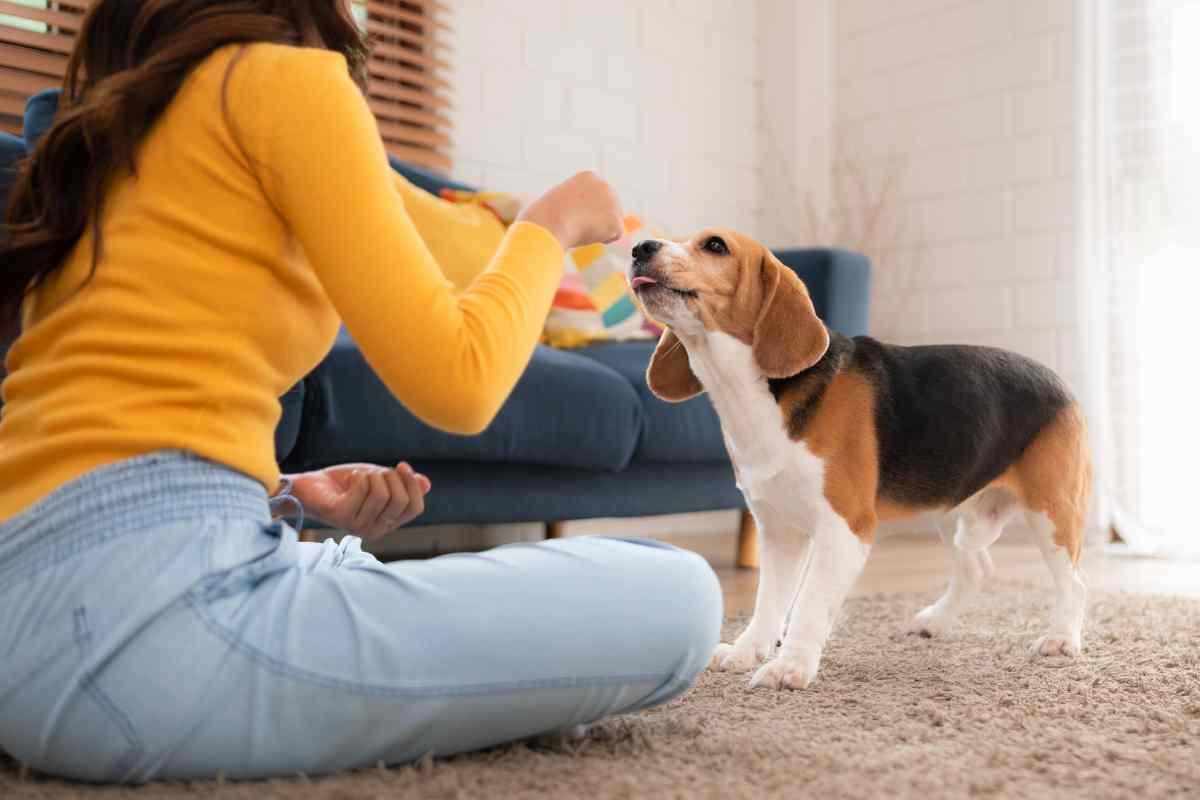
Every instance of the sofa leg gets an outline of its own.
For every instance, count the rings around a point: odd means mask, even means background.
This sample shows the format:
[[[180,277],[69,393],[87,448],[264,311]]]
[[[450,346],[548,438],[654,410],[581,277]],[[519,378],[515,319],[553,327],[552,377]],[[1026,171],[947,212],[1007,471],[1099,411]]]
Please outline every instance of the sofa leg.
[[[546,539],[556,539],[563,538],[565,530],[565,523],[561,521],[546,522]]]
[[[758,541],[755,521],[749,510],[743,510],[741,514],[738,536],[736,564],[738,568],[756,569],[759,565],[758,554]]]

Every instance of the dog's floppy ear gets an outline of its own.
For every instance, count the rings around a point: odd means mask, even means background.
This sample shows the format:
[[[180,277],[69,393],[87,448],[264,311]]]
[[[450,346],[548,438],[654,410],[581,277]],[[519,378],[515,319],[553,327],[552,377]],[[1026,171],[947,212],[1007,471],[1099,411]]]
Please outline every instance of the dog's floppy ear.
[[[760,277],[763,282],[763,301],[753,333],[753,351],[756,362],[767,378],[788,378],[809,368],[818,362],[828,349],[829,339],[828,331],[816,314],[812,301],[803,282],[771,253],[765,249],[760,270]]]
[[[667,328],[660,338],[647,370],[646,377],[649,388],[659,398],[669,402],[681,402],[701,394],[705,390],[692,371],[686,349],[676,335]]]

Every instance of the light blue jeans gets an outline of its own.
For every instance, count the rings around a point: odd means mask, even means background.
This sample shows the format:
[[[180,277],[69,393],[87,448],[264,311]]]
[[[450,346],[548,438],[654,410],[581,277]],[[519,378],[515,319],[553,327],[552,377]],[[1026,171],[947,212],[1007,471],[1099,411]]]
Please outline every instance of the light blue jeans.
[[[239,473],[187,454],[165,451],[99,469],[57,490],[26,512],[0,525],[0,748],[43,772],[92,781],[125,781],[206,776],[253,777],[329,771],[462,752],[653,706],[682,693],[703,669],[718,639],[722,602],[716,577],[700,557],[657,542],[589,537],[501,547],[484,553],[384,564],[361,550],[358,538],[301,544],[291,527],[271,521],[262,486]]]

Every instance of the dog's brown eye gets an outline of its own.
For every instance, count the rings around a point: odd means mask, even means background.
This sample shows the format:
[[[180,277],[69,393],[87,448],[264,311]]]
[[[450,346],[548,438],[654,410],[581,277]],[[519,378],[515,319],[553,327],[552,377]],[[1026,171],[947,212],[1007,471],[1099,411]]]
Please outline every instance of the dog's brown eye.
[[[705,250],[714,254],[721,255],[728,254],[728,249],[724,240],[717,236],[713,236],[706,239],[702,247]]]

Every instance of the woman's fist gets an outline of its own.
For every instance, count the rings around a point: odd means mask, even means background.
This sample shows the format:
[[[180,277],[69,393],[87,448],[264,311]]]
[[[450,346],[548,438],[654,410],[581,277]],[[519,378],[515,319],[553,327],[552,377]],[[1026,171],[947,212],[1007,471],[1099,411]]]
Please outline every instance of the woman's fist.
[[[524,209],[516,219],[536,223],[551,232],[565,249],[595,243],[616,241],[623,232],[620,202],[611,186],[594,172],[584,170],[546,192]]]

